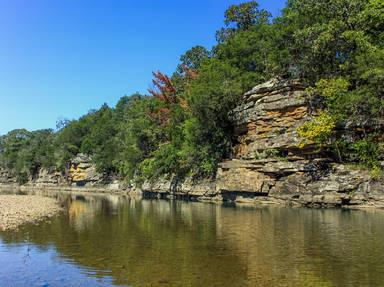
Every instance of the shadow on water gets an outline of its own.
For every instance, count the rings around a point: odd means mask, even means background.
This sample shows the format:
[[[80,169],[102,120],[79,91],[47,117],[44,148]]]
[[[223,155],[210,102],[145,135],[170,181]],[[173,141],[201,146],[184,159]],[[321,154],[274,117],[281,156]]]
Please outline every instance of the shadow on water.
[[[71,279],[72,286],[121,285],[144,286],[381,286],[384,281],[384,212],[378,211],[320,210],[273,207],[248,208],[177,201],[131,199],[123,196],[105,195],[73,195],[57,193],[56,197],[68,208],[66,213],[40,225],[28,225],[13,233],[0,233],[0,263],[12,257],[16,263],[8,265],[6,275],[0,270],[0,281],[20,277],[21,286],[33,286],[33,282],[45,282],[50,286],[58,286]],[[33,262],[35,269],[23,273],[22,278],[18,272],[25,262]],[[29,256],[23,264],[21,257]],[[44,266],[42,271],[36,266]],[[30,264],[24,269],[29,270]]]

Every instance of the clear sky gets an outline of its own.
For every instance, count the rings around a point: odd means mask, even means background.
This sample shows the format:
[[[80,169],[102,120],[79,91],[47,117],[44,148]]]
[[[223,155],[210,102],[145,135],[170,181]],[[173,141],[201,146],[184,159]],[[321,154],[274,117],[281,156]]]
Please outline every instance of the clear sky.
[[[145,93],[151,82],[152,77],[151,72],[157,70],[167,73],[173,72],[182,54],[194,45],[203,45],[210,49],[215,42],[215,31],[223,26],[223,14],[228,6],[246,1],[224,0],[135,0],[0,0],[0,135],[16,128],[25,128],[31,130],[55,127],[56,120],[62,117],[72,119],[77,118],[92,109],[99,108],[104,102],[113,107],[121,96],[129,95],[137,91]],[[259,0],[260,6],[277,15],[284,5],[285,0]]]

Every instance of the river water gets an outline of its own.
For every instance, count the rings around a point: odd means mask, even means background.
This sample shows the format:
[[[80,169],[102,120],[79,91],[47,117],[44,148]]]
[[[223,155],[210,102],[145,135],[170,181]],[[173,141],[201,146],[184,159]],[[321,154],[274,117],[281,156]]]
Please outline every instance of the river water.
[[[26,225],[16,232],[0,232],[0,286],[206,286],[384,286],[384,211],[376,210],[363,211],[330,209],[311,209],[276,207],[241,207],[177,201],[143,200],[111,195],[78,195],[58,194],[58,198],[68,209],[61,215],[37,225]]]

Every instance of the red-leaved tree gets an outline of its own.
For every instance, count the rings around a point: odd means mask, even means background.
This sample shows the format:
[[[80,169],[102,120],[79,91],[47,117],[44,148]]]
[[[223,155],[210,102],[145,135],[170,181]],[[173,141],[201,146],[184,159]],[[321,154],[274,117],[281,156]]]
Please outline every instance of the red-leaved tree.
[[[151,94],[158,99],[163,102],[171,104],[177,103],[177,100],[176,89],[169,77],[159,71],[152,73],[154,77],[152,81],[155,88],[156,89],[148,89],[149,93]]]
[[[177,91],[174,85],[169,77],[159,71],[153,73],[154,79],[152,80],[154,87],[153,89],[148,89],[148,92],[153,96],[162,102],[166,103],[168,107],[164,107],[155,112],[156,113],[151,113],[151,117],[159,121],[161,125],[165,125],[169,122],[170,112],[170,105],[177,104],[184,109],[187,109],[188,105],[186,100],[182,98],[177,95]],[[194,76],[191,71],[187,74],[191,73],[190,77]],[[187,68],[184,72],[187,73]]]

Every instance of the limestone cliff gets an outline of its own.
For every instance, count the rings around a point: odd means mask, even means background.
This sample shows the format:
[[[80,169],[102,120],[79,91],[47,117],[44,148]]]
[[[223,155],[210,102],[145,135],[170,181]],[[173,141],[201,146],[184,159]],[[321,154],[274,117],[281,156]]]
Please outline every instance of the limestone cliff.
[[[36,175],[32,178],[30,178],[26,184],[28,186],[44,187],[55,186],[100,186],[105,185],[107,181],[103,175],[98,172],[90,157],[83,154],[79,154],[71,160],[67,174],[56,170],[40,169]],[[0,184],[17,184],[17,180],[7,170],[0,170]]]
[[[298,149],[299,140],[297,136],[296,130],[307,118],[309,109],[306,98],[304,94],[304,87],[297,81],[286,81],[274,79],[261,85],[257,86],[243,96],[242,103],[232,112],[232,117],[237,144],[234,149],[235,154],[235,158],[248,159],[255,159],[268,156],[272,153],[285,152],[284,156],[302,155],[303,151]]]
[[[231,113],[235,136],[234,141],[233,158],[220,163],[216,181],[194,183],[189,180],[180,183],[174,180],[167,180],[159,181],[153,184],[148,183],[143,186],[143,191],[159,193],[165,195],[189,197],[196,198],[200,200],[225,200],[237,202],[281,202],[293,204],[320,206],[375,205],[384,206],[384,183],[371,178],[369,172],[344,165],[335,163],[319,150],[310,144],[299,148],[300,139],[297,134],[297,128],[308,120],[313,108],[310,101],[305,96],[305,87],[295,80],[274,79],[255,87],[244,95],[241,102]]]
[[[99,173],[97,171],[95,166],[92,162],[91,158],[83,154],[78,154],[76,158],[71,161],[71,165],[69,170],[68,179],[72,184],[78,186],[103,184],[103,176]]]
[[[121,190],[123,185],[132,192],[143,191],[144,195],[168,198],[172,197],[190,199],[214,201],[226,201],[255,203],[260,202],[294,204],[310,206],[363,206],[372,205],[384,207],[384,179],[373,179],[368,171],[337,163],[312,144],[299,148],[300,140],[297,133],[297,128],[307,121],[316,108],[306,96],[305,88],[298,80],[285,80],[277,78],[257,86],[244,94],[239,104],[229,115],[233,123],[234,132],[232,157],[222,162],[219,166],[216,179],[196,182],[189,178],[181,180],[174,177],[160,179],[153,182],[145,182],[140,189],[126,186],[106,178],[98,172],[89,157],[81,154],[71,161],[69,172],[65,175],[61,173],[41,170],[35,179],[31,179],[27,185],[41,187],[63,186],[111,188],[115,190]],[[15,179],[5,171],[0,171],[0,183],[15,184]],[[347,134],[352,130],[346,130]]]

